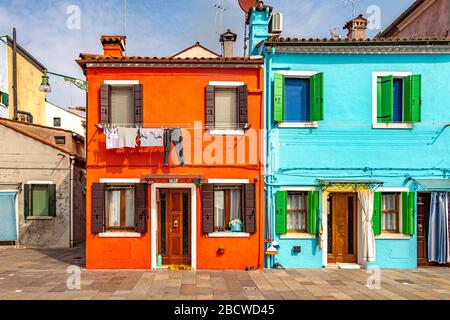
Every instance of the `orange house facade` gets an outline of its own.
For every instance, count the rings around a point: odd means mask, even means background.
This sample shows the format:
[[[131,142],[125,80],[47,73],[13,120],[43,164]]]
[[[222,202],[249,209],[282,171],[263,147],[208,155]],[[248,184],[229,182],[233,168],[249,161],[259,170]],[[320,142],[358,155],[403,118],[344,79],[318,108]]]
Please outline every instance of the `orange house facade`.
[[[232,57],[202,58],[157,58],[124,56],[125,36],[102,36],[104,55],[82,54],[77,62],[83,69],[89,83],[87,125],[86,235],[86,268],[91,269],[153,269],[176,265],[199,269],[259,269],[263,267],[264,228],[264,192],[262,170],[263,82],[262,59]]]

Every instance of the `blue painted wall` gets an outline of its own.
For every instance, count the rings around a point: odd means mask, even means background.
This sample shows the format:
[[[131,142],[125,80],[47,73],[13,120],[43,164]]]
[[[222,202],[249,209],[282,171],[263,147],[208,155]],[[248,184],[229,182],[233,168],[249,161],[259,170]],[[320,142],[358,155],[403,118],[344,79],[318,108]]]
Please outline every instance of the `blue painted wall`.
[[[280,186],[316,186],[318,178],[337,178],[374,179],[384,181],[384,187],[406,187],[414,191],[413,183],[407,178],[448,178],[450,174],[450,127],[444,128],[450,121],[450,55],[354,55],[277,53],[265,52],[266,91],[265,121],[267,132],[266,157],[266,189],[269,196],[267,206],[274,216],[275,205],[274,196]],[[273,121],[273,81],[274,73],[281,70],[324,72],[324,83],[325,119],[319,122],[319,127],[314,129],[298,128],[279,128]],[[409,72],[422,75],[422,121],[413,125],[413,129],[372,129],[372,72]],[[417,264],[417,240],[415,235],[408,240],[376,240],[377,265],[386,268],[415,268]],[[280,244],[280,253],[275,259],[285,267],[320,267],[322,263],[322,252],[318,249],[316,240],[283,240],[276,236]],[[291,251],[293,245],[302,245],[302,253],[294,256]],[[275,220],[265,222],[271,225],[273,231]]]

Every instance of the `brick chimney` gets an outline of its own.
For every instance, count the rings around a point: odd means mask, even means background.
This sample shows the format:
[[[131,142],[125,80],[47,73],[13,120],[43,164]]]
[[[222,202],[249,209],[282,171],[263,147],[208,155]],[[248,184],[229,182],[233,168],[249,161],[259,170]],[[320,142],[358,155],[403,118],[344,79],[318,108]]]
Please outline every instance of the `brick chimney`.
[[[343,28],[348,30],[347,38],[350,39],[358,39],[356,40],[362,39],[366,39],[366,32],[368,21],[368,20],[364,18],[362,14],[359,15],[359,16],[347,22]]]
[[[231,32],[229,28],[226,32],[220,35],[220,41],[222,44],[222,53],[223,57],[233,57],[234,55],[234,42],[235,44],[237,38],[237,34]]]
[[[124,56],[125,47],[126,43],[126,36],[114,36],[105,35],[101,36],[101,42],[103,46],[105,56],[109,56],[120,57]]]

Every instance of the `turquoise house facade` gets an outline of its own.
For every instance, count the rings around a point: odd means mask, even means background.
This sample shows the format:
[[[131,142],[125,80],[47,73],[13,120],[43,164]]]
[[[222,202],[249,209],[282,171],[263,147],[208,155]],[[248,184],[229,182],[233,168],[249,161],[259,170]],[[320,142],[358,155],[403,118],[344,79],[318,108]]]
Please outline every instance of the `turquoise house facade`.
[[[266,159],[265,185],[266,199],[266,267],[319,268],[333,265],[390,268],[416,268],[418,257],[418,236],[424,227],[416,220],[419,208],[422,203],[422,192],[429,192],[422,182],[433,179],[440,186],[432,190],[447,192],[450,173],[450,40],[348,40],[292,39],[273,36],[259,42],[260,35],[250,32],[251,54],[265,56],[265,99]],[[269,20],[271,9],[252,10],[251,21]]]

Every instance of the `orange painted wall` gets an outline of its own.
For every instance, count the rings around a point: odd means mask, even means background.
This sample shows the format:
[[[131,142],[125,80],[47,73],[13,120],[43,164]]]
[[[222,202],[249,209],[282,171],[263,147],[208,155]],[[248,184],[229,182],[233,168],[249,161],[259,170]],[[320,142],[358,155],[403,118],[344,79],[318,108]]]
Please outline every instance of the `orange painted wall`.
[[[247,162],[243,164],[233,164],[213,165],[203,162],[194,162],[193,151],[198,148],[207,149],[211,142],[207,141],[197,145],[193,142],[186,141],[189,134],[194,137],[193,129],[194,121],[205,121],[205,88],[210,81],[237,81],[247,83],[249,90],[249,123],[254,130],[262,128],[263,93],[262,68],[149,68],[87,68],[87,78],[89,82],[87,131],[87,219],[86,266],[90,269],[146,269],[156,267],[151,265],[151,256],[150,231],[139,238],[101,238],[91,233],[91,186],[102,178],[137,178],[151,174],[182,174],[203,175],[206,180],[210,178],[237,179],[248,179],[252,182],[257,182],[257,232],[248,238],[209,238],[201,232],[202,228],[201,193],[197,187],[197,269],[243,269],[248,266],[255,268],[263,268],[263,183],[261,153],[262,144],[260,139],[247,144]],[[176,162],[167,167],[163,167],[163,148],[124,150],[106,150],[105,138],[102,130],[96,127],[100,121],[99,90],[105,80],[138,80],[144,87],[144,127],[182,127],[185,138],[183,144],[187,166],[181,167]],[[229,146],[236,154],[239,146],[251,134],[246,132],[245,136],[237,137],[234,145]],[[250,158],[248,146],[256,144],[259,151]],[[225,248],[225,254],[219,257],[216,250],[220,247]],[[216,150],[216,156],[226,151],[225,142],[222,150]],[[249,163],[250,159],[256,157],[257,161]],[[151,230],[150,213],[148,230]],[[149,214],[150,212],[150,189],[149,191]]]

